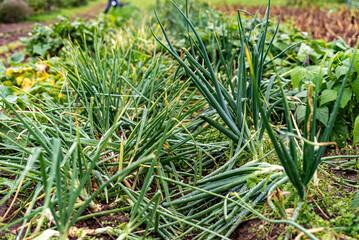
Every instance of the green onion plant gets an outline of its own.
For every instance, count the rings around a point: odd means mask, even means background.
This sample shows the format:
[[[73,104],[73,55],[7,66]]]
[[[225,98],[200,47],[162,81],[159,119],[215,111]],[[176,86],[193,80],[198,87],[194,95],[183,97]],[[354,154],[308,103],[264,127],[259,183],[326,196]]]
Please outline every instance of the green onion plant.
[[[260,140],[263,122],[259,118],[259,104],[262,104],[264,108],[267,108],[272,84],[262,84],[262,77],[265,66],[267,65],[277,57],[270,59],[268,55],[279,26],[279,22],[273,35],[267,43],[269,20],[269,5],[262,21],[258,20],[257,15],[253,16],[253,21],[243,20],[240,11],[238,13],[238,33],[241,48],[238,55],[236,51],[229,62],[225,61],[218,36],[214,34],[222,65],[225,70],[226,79],[220,81],[219,74],[215,72],[206,47],[196,28],[188,17],[180,9],[174,2],[174,7],[186,22],[188,26],[188,30],[187,34],[191,44],[191,49],[182,48],[184,55],[182,58],[172,42],[155,10],[155,15],[165,37],[166,43],[162,42],[154,33],[156,39],[174,58],[184,69],[186,74],[204,97],[209,105],[220,117],[224,124],[204,114],[202,118],[226,135],[236,143],[243,145],[251,136],[250,132],[252,127],[257,131]],[[254,80],[257,86],[266,88],[261,90],[267,93],[264,97],[265,102],[259,101],[254,96]],[[250,74],[248,62],[246,62],[246,50],[250,51],[254,75]],[[231,68],[235,59],[237,63],[235,74],[233,74]],[[254,39],[254,30],[259,28],[255,41]],[[255,147],[251,145],[249,147],[254,154]]]

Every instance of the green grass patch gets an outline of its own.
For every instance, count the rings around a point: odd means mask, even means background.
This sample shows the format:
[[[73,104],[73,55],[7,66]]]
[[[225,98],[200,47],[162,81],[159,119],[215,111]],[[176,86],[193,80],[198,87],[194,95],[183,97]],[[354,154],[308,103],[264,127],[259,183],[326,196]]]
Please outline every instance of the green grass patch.
[[[59,15],[63,15],[67,16],[72,17],[76,16],[80,14],[84,14],[88,11],[95,8],[95,7],[99,7],[102,4],[107,2],[108,1],[100,0],[92,0],[94,1],[90,1],[87,5],[73,8],[65,8],[52,11],[48,13],[35,15],[32,16],[26,21],[31,22],[46,22],[56,20]]]

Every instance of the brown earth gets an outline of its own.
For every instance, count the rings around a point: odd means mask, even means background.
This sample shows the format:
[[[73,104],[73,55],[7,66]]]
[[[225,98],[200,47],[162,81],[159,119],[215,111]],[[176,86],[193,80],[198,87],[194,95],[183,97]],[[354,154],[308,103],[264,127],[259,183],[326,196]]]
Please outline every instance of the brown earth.
[[[290,22],[294,24],[298,30],[308,32],[315,39],[323,39],[327,42],[335,40],[339,37],[344,39],[347,44],[354,47],[359,37],[359,10],[355,11],[352,11],[346,8],[341,9],[337,11],[333,11],[328,9],[310,8],[297,8],[286,6],[274,6],[270,8],[270,17],[277,17],[281,15],[281,22]],[[216,7],[220,10],[227,13],[231,12],[235,13],[237,9],[242,9],[251,13],[256,13],[259,7],[231,6],[224,7]],[[262,8],[260,12],[264,14],[265,8]]]
[[[234,240],[239,240],[244,239],[248,240],[252,239],[256,239],[256,236],[257,234],[255,230],[260,224],[261,226],[261,220],[259,219],[254,219],[241,224],[231,235],[230,238]]]
[[[75,227],[79,228],[80,229],[95,229],[102,228],[110,226],[111,227],[115,227],[121,224],[122,223],[127,223],[129,220],[125,213],[123,212],[116,212],[116,213],[105,215],[84,220],[79,221],[75,223]],[[107,234],[96,235],[96,239],[111,240],[117,239],[114,236]],[[110,210],[111,208],[107,205],[108,206],[105,205],[103,209],[104,211],[106,210]],[[70,236],[69,240],[74,240],[78,238],[76,237],[72,237]],[[91,214],[90,210],[87,214]]]
[[[7,217],[12,216],[16,209],[18,209],[19,205],[18,207],[19,202],[17,201],[16,200],[14,205],[12,205],[13,199],[11,196],[0,208],[0,217],[3,217],[10,207],[11,205],[12,207],[12,208],[10,212],[8,213]],[[6,234],[11,232],[14,233],[16,232],[16,229],[20,228],[22,224],[21,223],[17,223],[8,229],[8,232],[7,230],[3,231],[0,232],[0,239],[4,239],[4,238]],[[21,214],[19,214],[12,220],[14,221],[17,219],[21,218]],[[6,221],[0,223],[7,223],[7,221]],[[1,196],[0,201],[1,201],[3,196]],[[4,227],[0,225],[0,228]]]
[[[115,227],[123,223],[127,223],[129,219],[127,217],[125,212],[115,212],[115,213],[104,215],[83,220],[79,221],[74,224],[74,227],[78,229],[76,236],[81,229],[90,230],[107,227]],[[0,232],[0,239],[5,239],[6,234],[12,233],[15,237],[19,232],[22,223],[21,222],[11,227],[7,230]],[[2,222],[2,223],[6,224],[11,217],[19,208],[21,204],[20,204],[25,198],[25,196],[22,196],[23,199],[17,199],[14,205],[11,210],[7,216],[6,221]],[[13,198],[11,198],[5,202],[5,204],[0,207],[0,217],[3,217],[6,212],[11,205]],[[117,238],[109,234],[101,234],[96,236],[96,240],[98,236],[99,237],[104,240],[112,240]],[[108,205],[102,205],[104,211],[113,209]],[[21,218],[25,211],[24,209],[21,213],[16,216],[14,220]],[[72,240],[78,239],[77,237],[71,236],[73,234],[70,234],[69,239]],[[38,205],[43,204],[43,199],[38,200]],[[88,211],[82,215],[90,214],[92,212]]]
[[[342,158],[338,159],[329,160],[325,163],[326,169],[327,167],[327,172],[331,173],[339,179],[347,180],[351,181],[353,185],[359,184],[359,170],[357,166],[358,160],[357,158]],[[359,144],[353,145],[353,140],[349,140],[346,147],[340,149],[328,148],[325,153],[325,157],[335,156],[344,155],[342,156],[349,155],[359,155]],[[357,189],[352,186],[344,185],[340,182],[337,182],[339,186],[343,185],[343,190],[350,193],[354,194]]]
[[[286,226],[279,224],[271,224],[260,219],[254,219],[246,222],[242,224],[231,234],[230,238],[233,240],[264,240],[262,239],[269,240],[274,240],[279,239],[280,236],[283,237]],[[293,239],[294,236],[290,235],[289,239]],[[267,225],[266,229],[263,227]]]

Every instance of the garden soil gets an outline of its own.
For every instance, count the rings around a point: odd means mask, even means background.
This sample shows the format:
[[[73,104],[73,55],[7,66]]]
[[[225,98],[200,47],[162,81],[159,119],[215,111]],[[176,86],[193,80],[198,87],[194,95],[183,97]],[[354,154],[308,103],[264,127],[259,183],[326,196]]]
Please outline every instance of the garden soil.
[[[270,10],[270,17],[276,17],[281,16],[281,22],[289,22],[294,24],[298,30],[307,32],[315,39],[323,39],[327,42],[337,40],[339,37],[345,40],[348,45],[354,47],[359,37],[359,10],[355,11],[352,11],[346,8],[335,11],[328,9],[317,10],[320,8],[297,8],[286,6],[273,6]],[[236,13],[238,9],[242,9],[251,13],[256,13],[260,7],[229,6],[223,7],[216,6],[218,9],[226,13]],[[260,12],[265,13],[265,8],[263,7]]]
[[[328,10],[315,10],[294,8],[284,6],[280,7],[271,7],[271,17],[282,15],[281,21],[293,22],[299,30],[308,32],[316,39],[323,39],[326,41],[331,41],[335,40],[339,37],[343,38],[349,45],[354,46],[359,36],[359,13],[351,12],[347,10],[341,10],[337,12],[331,12]],[[4,24],[0,25],[0,46],[6,45],[12,42],[18,41],[22,37],[26,37],[35,23],[20,23],[18,24]],[[115,214],[81,221],[75,224],[77,228],[95,228],[113,225],[129,221],[124,213],[117,213]],[[231,239],[259,239],[260,226],[264,223],[260,220],[256,219],[248,222],[239,226],[231,236]],[[235,10],[240,8],[252,13],[256,12],[259,7],[244,7],[238,6],[236,7],[221,7],[220,10],[227,12],[236,12]],[[88,19],[95,17],[105,6],[96,6],[95,8],[79,16],[83,18]],[[283,229],[278,226],[265,236],[266,239],[275,239]],[[10,199],[4,208],[0,208],[0,216],[2,216],[10,205]],[[114,239],[109,236],[104,235],[102,239]],[[41,23],[46,25],[50,23]]]
[[[283,236],[283,232],[285,231],[286,227],[285,225],[281,224],[271,224],[262,220],[258,219],[254,219],[246,222],[242,224],[231,234],[230,239],[235,240],[276,240]],[[292,233],[289,237],[289,240],[290,240],[294,239],[294,235]]]

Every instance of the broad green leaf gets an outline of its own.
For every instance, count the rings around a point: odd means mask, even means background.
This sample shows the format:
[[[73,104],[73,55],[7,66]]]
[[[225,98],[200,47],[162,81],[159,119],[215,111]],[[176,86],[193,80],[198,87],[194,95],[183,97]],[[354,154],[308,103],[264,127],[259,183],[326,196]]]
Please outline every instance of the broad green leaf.
[[[336,82],[335,80],[332,80],[326,83],[327,87],[326,88],[328,89],[332,89]],[[340,86],[340,84],[338,85]],[[338,88],[340,89],[340,87]]]
[[[4,114],[0,112],[0,120],[9,120],[10,118]]]
[[[328,107],[324,106],[324,107],[317,108],[316,117],[316,119],[322,123],[326,126],[328,122],[329,118],[329,111]]]
[[[273,44],[273,46],[277,48],[282,51],[286,49],[289,45],[288,43],[281,41],[274,41]]]
[[[357,72],[359,73],[359,50],[357,50],[356,49],[355,54],[356,52],[354,62],[354,66]]]
[[[356,97],[358,103],[359,101],[359,78],[355,79],[352,83],[352,89]]]
[[[351,207],[353,209],[359,207],[359,191],[357,191],[353,199]]]
[[[302,105],[298,106],[296,113],[297,121],[299,123],[300,123],[304,120],[306,112],[306,106]]]
[[[336,74],[336,78],[338,79],[343,76],[345,76],[348,71],[348,67],[344,66],[340,66],[336,68],[335,72]]]
[[[311,68],[310,66],[309,73],[309,80],[315,84],[315,85],[317,84],[321,84],[323,77],[323,71],[321,67],[319,66],[312,66]]]
[[[342,38],[338,37],[338,39],[336,41],[332,42],[332,48],[336,50],[337,51],[344,51],[348,49],[349,47]]]
[[[333,77],[332,69],[336,67],[337,66],[337,62],[339,58],[343,55],[345,54],[343,52],[339,52],[331,58],[330,59],[328,63],[328,66],[327,73],[330,78],[333,79],[334,75]]]
[[[298,52],[297,59],[302,62],[306,61],[307,60],[309,56],[312,51],[312,48],[309,46],[303,43],[302,43],[300,47]]]
[[[326,126],[328,122],[329,118],[329,111],[328,107],[324,106],[324,107],[317,108],[316,117],[316,119],[322,123]],[[300,123],[305,120],[306,108],[306,106],[302,105],[298,107],[297,110],[296,114],[298,123]]]
[[[249,177],[247,180],[247,188],[250,188],[248,189],[255,187],[257,185],[256,180],[255,178]]]
[[[337,91],[328,89],[327,89],[323,91],[320,97],[320,106],[324,105],[324,104],[335,100],[336,99],[338,94]]]
[[[295,95],[296,97],[301,98],[309,96],[308,95],[308,94],[307,90],[304,90],[300,92]]]
[[[345,89],[342,96],[341,102],[340,104],[341,108],[343,108],[347,105],[351,98],[353,93],[351,89]]]
[[[335,141],[340,148],[345,147],[347,144],[348,132],[349,132],[348,128],[347,123],[342,120],[338,120],[340,121],[335,122],[332,133],[331,134],[331,140]]]
[[[354,125],[353,136],[353,144],[355,144],[359,142],[359,116],[357,117],[356,117]]]
[[[306,78],[306,77],[308,73],[306,69],[302,67],[297,67],[293,69],[291,73],[291,79],[293,87],[294,88],[298,87],[301,81]]]
[[[8,62],[10,64],[18,64],[22,62],[24,60],[25,56],[24,54],[20,53],[16,53],[14,54],[10,57],[10,58]]]
[[[337,83],[339,84],[335,84],[331,89],[337,91],[339,94],[341,87],[341,83]]]
[[[0,86],[0,101],[2,98],[1,96],[5,97],[6,100],[12,103],[16,103],[17,98],[14,94],[14,93],[13,89],[7,86]]]
[[[44,45],[37,44],[39,45],[35,45],[33,51],[35,53],[41,56],[44,56],[46,53],[50,48],[51,47],[47,44],[42,44]]]
[[[0,86],[0,92],[2,96],[7,97],[14,94],[14,90],[11,88],[7,86]]]

